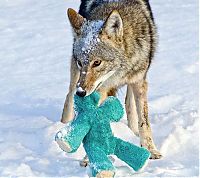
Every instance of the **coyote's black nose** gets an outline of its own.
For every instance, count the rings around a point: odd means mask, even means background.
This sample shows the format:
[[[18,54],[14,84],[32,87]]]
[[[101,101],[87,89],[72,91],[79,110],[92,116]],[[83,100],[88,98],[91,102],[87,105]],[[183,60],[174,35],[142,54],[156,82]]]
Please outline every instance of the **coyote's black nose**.
[[[87,91],[83,90],[80,86],[77,90],[76,94],[81,97],[82,97],[86,96],[86,92]]]

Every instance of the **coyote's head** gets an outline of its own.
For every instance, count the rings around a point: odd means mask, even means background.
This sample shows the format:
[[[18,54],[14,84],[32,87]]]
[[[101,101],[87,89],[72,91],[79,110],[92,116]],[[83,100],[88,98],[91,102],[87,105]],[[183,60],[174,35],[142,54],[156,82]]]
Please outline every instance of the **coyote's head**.
[[[77,83],[77,94],[83,97],[90,94],[104,84],[109,78],[117,73],[123,65],[123,62],[125,58],[124,52],[123,39],[123,23],[119,13],[115,10],[108,16],[106,20],[91,21],[84,18],[82,16],[72,9],[68,9],[68,16],[72,27],[74,32],[73,56],[73,60],[75,60],[78,68],[80,71],[80,75],[79,79]]]

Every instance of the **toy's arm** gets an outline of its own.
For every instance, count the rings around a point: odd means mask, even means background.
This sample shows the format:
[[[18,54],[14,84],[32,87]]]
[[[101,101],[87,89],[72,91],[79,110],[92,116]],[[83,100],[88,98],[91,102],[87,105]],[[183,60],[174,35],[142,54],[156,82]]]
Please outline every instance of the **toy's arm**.
[[[124,114],[124,110],[122,105],[119,100],[115,97],[108,97],[106,101],[100,106],[101,111],[104,113],[105,113],[105,117],[110,120],[113,121],[117,122],[118,121],[122,118]]]
[[[63,137],[62,140],[69,145],[70,149],[68,152],[72,153],[76,151],[79,147],[85,136],[89,131],[90,129],[90,125],[89,121],[84,114],[80,114],[69,124],[66,130],[66,131],[62,137]]]

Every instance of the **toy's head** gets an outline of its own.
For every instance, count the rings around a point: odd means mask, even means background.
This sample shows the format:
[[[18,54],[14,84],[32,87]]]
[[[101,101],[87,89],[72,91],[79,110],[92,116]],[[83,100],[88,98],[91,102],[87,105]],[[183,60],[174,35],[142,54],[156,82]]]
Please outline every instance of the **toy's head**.
[[[84,110],[93,109],[98,107],[98,105],[100,98],[100,94],[98,92],[94,92],[88,96],[82,97],[81,97],[77,95],[74,96],[74,98],[75,110],[79,112]]]

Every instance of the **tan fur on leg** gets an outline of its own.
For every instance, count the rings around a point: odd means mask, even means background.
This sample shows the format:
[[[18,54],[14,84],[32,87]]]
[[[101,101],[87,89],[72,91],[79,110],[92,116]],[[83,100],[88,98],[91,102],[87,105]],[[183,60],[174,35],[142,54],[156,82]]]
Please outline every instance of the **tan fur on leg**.
[[[129,127],[133,132],[136,136],[139,136],[138,123],[138,117],[136,107],[133,91],[132,86],[130,85],[127,86],[127,91],[126,95],[125,104],[127,116],[128,124]]]
[[[66,123],[72,120],[74,116],[73,103],[73,97],[72,93],[74,92],[69,92],[67,95],[64,106],[61,120],[62,123]]]
[[[104,100],[107,100],[105,99],[109,96],[115,96],[117,91],[117,89],[116,88],[113,88],[109,89],[102,89],[98,90],[99,94],[100,92],[101,98],[99,102],[100,105]]]
[[[74,115],[73,102],[73,98],[77,83],[80,73],[78,69],[74,59],[72,57],[71,64],[70,72],[71,76],[69,90],[69,91],[66,98],[63,110],[61,121],[62,123],[66,123],[72,120]]]
[[[114,177],[114,174],[116,174],[112,171],[103,171],[99,172],[96,176],[98,178],[110,178]]]
[[[116,88],[111,88],[107,93],[108,96],[116,96],[117,90]]]
[[[135,96],[137,108],[138,118],[139,118],[138,123],[140,138],[140,140],[141,146],[146,147],[151,153],[151,158],[154,159],[158,159],[162,157],[160,153],[157,150],[152,137],[152,133],[150,124],[148,116],[148,110],[147,95],[147,91],[148,85],[146,81],[145,80],[131,86],[133,86],[133,91]]]

